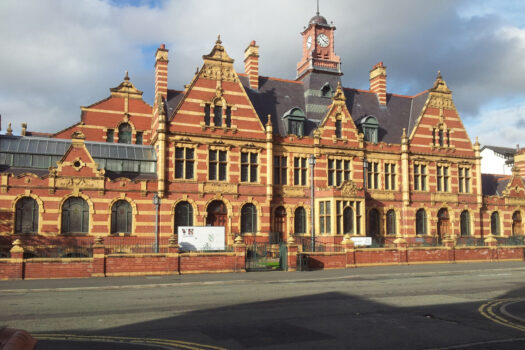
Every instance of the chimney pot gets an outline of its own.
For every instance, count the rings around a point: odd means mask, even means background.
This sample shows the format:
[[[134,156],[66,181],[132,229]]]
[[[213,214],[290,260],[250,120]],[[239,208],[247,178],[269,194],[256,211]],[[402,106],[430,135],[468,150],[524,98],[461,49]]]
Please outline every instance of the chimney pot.
[[[163,49],[165,49],[165,44],[163,44],[165,43],[161,44],[160,48]]]

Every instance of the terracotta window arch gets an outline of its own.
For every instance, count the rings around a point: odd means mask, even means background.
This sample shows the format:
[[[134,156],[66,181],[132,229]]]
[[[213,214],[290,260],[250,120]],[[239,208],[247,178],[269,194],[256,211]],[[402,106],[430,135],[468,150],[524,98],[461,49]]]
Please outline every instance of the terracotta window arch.
[[[64,203],[62,209],[62,227],[61,231],[66,234],[75,233],[88,233],[89,229],[89,206],[86,200],[80,197],[69,197]]]
[[[132,209],[130,203],[125,200],[118,200],[112,205],[111,214],[111,233],[131,233],[132,227]]]
[[[257,212],[256,208],[253,204],[249,203],[243,206],[241,210],[241,233],[257,233]]]
[[[421,235],[426,235],[428,234],[427,223],[427,215],[425,210],[421,208],[416,213],[416,234]]]
[[[182,201],[177,204],[175,208],[174,223],[175,234],[178,232],[178,226],[193,226],[193,208],[190,203],[186,201]]]
[[[15,233],[20,233],[24,234],[37,233],[38,231],[39,208],[36,200],[30,197],[23,197],[17,201],[16,205],[15,220]]]

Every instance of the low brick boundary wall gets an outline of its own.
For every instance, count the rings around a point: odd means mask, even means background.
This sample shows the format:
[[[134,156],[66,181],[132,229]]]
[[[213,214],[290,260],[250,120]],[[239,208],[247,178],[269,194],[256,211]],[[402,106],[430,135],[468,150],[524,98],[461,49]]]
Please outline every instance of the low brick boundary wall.
[[[246,246],[240,237],[234,246],[234,252],[199,252],[181,253],[175,239],[170,240],[166,253],[128,254],[109,254],[101,239],[95,240],[93,247],[93,257],[87,258],[24,258],[24,249],[18,240],[13,243],[9,258],[0,258],[0,279],[76,278],[115,276],[162,275],[173,274],[246,272]],[[382,248],[355,248],[350,239],[343,239],[340,251],[332,252],[298,252],[298,247],[293,240],[288,243],[287,264],[289,272],[304,267],[296,265],[298,261],[307,261],[308,269],[340,269],[367,266],[407,264],[457,263],[464,262],[525,261],[525,246],[498,246],[493,240],[487,239],[487,246],[455,246],[453,241],[445,241],[445,246],[433,247],[407,247],[406,241],[399,239],[394,247]]]

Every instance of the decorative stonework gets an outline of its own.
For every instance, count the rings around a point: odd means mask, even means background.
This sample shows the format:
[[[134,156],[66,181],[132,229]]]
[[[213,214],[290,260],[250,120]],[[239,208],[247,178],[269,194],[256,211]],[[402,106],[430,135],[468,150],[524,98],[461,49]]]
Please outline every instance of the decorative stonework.
[[[210,54],[203,56],[204,64],[201,70],[200,75],[201,78],[210,79],[220,81],[238,82],[238,79],[233,67],[233,59],[230,58],[223,46],[219,36]]]
[[[431,201],[434,202],[439,202],[454,203],[458,203],[458,195],[454,193],[431,193]]]
[[[62,178],[56,178],[55,182],[55,186],[61,188],[67,188],[72,189],[76,188],[81,189],[104,189],[103,179],[78,178],[68,177]]]
[[[345,181],[341,186],[341,192],[343,196],[347,197],[356,195],[359,189],[353,181],[349,180],[347,181]]]
[[[237,194],[238,190],[238,186],[237,184],[227,183],[219,183],[211,182],[209,183],[199,184],[199,192],[204,193],[228,194]]]
[[[378,200],[394,200],[394,194],[393,192],[375,191],[371,191],[369,192],[372,198]]]

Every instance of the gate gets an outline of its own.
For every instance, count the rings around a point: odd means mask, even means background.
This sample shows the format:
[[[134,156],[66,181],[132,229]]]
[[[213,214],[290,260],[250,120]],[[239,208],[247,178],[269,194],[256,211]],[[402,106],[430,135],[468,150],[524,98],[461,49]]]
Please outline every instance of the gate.
[[[263,271],[286,270],[287,253],[286,244],[253,243],[248,245],[247,244],[246,257],[246,271]]]

